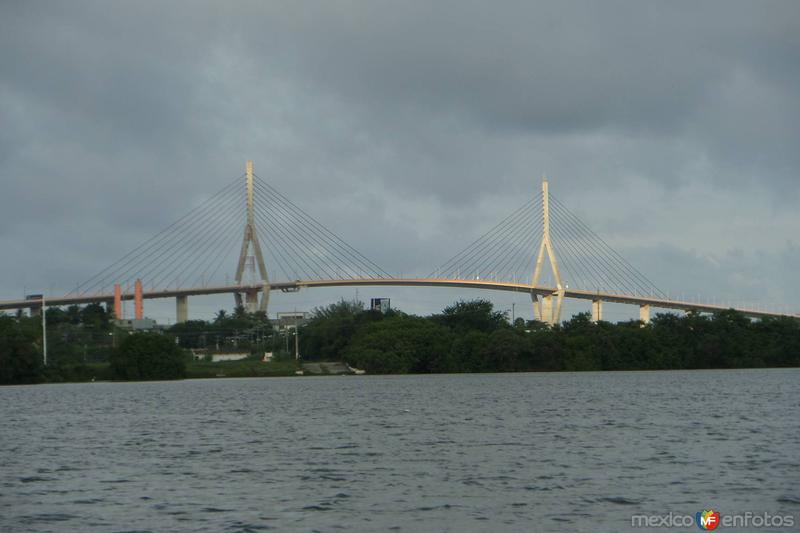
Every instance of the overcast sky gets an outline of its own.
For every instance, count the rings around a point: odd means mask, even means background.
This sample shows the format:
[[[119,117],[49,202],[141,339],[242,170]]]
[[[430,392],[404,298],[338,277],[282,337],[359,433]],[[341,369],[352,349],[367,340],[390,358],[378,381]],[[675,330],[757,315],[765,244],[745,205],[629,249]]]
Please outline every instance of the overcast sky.
[[[18,298],[25,292],[65,293],[242,173],[246,159],[253,159],[258,174],[391,273],[428,273],[535,194],[545,173],[553,193],[666,292],[730,302],[755,302],[800,312],[800,238],[800,1],[552,2],[335,2],[50,2],[10,0],[0,4],[0,299]],[[389,295],[404,310],[423,314],[459,297],[486,296],[529,317],[529,301],[500,294],[426,290],[364,290],[360,297]],[[274,296],[272,311],[312,307],[355,292],[324,291]],[[231,300],[194,298],[191,316],[205,317]],[[150,307],[158,318],[171,316],[173,303]]]

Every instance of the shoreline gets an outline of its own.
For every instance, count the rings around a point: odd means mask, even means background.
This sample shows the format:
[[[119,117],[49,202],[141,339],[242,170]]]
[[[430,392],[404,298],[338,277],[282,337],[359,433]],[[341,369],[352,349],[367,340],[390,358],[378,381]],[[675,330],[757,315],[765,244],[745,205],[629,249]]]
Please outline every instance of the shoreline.
[[[71,380],[61,380],[13,383],[0,384],[0,387],[96,383],[142,383],[200,381],[213,380],[240,379],[310,378],[343,377],[394,377],[417,376],[463,376],[533,374],[541,375],[550,374],[580,374],[637,373],[659,373],[668,372],[685,373],[708,372],[739,372],[772,370],[776,371],[795,370],[800,371],[800,366],[765,366],[759,367],[737,368],[733,367],[719,368],[667,369],[619,369],[597,370],[538,370],[467,372],[445,372],[441,373],[431,372],[385,373],[363,374],[359,375],[351,373],[331,374],[324,374],[266,373],[259,375],[188,375],[181,379],[129,380],[99,379]]]

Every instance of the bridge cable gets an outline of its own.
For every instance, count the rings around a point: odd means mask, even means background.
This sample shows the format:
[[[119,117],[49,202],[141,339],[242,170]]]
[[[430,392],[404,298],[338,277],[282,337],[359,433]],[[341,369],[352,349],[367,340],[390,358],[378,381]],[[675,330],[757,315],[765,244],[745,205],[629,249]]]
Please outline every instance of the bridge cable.
[[[534,253],[526,243],[534,241],[542,225],[541,221],[537,216],[530,221],[525,223],[522,231],[516,239],[507,241],[507,249],[503,254],[499,255],[495,261],[487,266],[487,270],[501,271],[502,275],[508,275],[511,279],[519,273],[515,270],[506,270],[518,262],[519,256],[525,257]]]
[[[615,250],[611,247],[600,237],[596,234],[578,217],[571,212],[560,202],[554,198],[554,202],[559,209],[563,211],[564,216],[571,218],[582,230],[590,242],[595,241],[601,244],[600,248],[604,256],[608,258],[614,263],[618,265],[627,275],[631,275],[644,285],[637,283],[640,288],[656,288],[654,284],[639,271],[628,262]]]
[[[468,272],[473,270],[478,271],[478,266],[485,263],[490,256],[497,250],[502,248],[507,242],[511,238],[521,232],[523,233],[527,231],[526,224],[522,223],[531,218],[530,212],[523,212],[512,225],[507,233],[501,238],[497,238],[486,241],[484,245],[479,248],[480,255],[473,254],[469,261],[459,266]]]
[[[474,252],[476,246],[494,236],[511,224],[515,220],[519,213],[527,209],[536,201],[533,198],[515,210],[508,216],[457,253],[443,264],[435,271],[428,276],[434,277],[437,271],[442,273],[447,272],[451,272],[453,267],[463,260],[465,256],[470,255]]]
[[[167,264],[171,265],[170,260],[174,260],[176,254],[186,252],[182,247],[182,243],[195,239],[205,233],[205,226],[201,224],[196,224],[185,229],[185,233],[179,232],[170,235],[170,239],[163,240],[159,245],[152,248],[145,255],[141,256],[124,271],[120,275],[124,281],[130,279],[123,276],[130,274],[141,279],[145,284],[149,282],[152,288],[156,288],[152,283],[153,279],[149,276],[156,271],[159,276],[163,270],[163,265]],[[232,196],[224,200],[217,208],[226,213],[228,207],[235,204],[236,197]],[[158,262],[148,264],[147,261],[154,256],[158,257]]]
[[[210,230],[203,240],[207,242],[207,246],[199,253],[193,261],[186,261],[186,265],[179,271],[169,276],[185,282],[190,282],[194,281],[194,285],[205,283],[202,276],[198,279],[195,275],[208,269],[210,262],[220,248],[224,248],[226,242],[230,240],[235,240],[236,230],[242,227],[242,217],[241,213],[234,212],[231,216],[223,220],[215,220],[215,227]],[[158,285],[160,281],[154,281],[154,284]]]
[[[81,294],[85,294],[90,290],[105,282],[113,272],[113,268],[122,265],[133,256],[138,253],[142,253],[164,239],[170,237],[171,231],[177,228],[190,223],[207,209],[210,204],[229,194],[233,189],[235,182],[231,182],[205,200],[186,214],[153,236],[142,242],[132,250],[113,263],[108,266],[79,285],[70,293]]]
[[[258,178],[260,183],[278,197],[296,210],[299,214],[322,232],[339,243],[339,245],[349,250],[375,269],[376,272],[380,273],[380,277],[384,277],[391,278],[391,276],[379,266],[359,252],[359,251],[350,245],[343,239],[323,225],[282,194],[265,180]]]
[[[567,224],[551,224],[551,230],[556,238],[554,244],[566,260],[572,262],[564,256],[568,255],[570,259],[574,258],[576,266],[572,269],[579,271],[582,282],[589,282],[589,286],[584,285],[580,288],[591,290],[598,290],[603,287],[609,289],[617,283],[606,278],[603,267],[590,251],[586,251],[581,242],[580,237],[576,237],[573,231]]]
[[[335,263],[334,268],[334,278],[336,269],[340,268],[348,273],[358,271],[351,266],[347,264],[349,260],[337,252],[336,248],[329,245],[329,243],[314,235],[313,228],[309,228],[306,222],[297,216],[297,214],[290,211],[273,197],[268,192],[265,188],[264,192],[267,196],[267,200],[277,209],[288,215],[297,224],[292,224],[291,227],[301,232],[304,238],[304,242],[312,244],[306,247],[322,259],[321,260]],[[319,252],[319,246],[328,254],[324,255]]]
[[[582,220],[572,213],[560,202],[554,198],[555,206],[559,209],[575,222],[590,238],[590,242],[596,242],[600,244],[600,248],[605,251],[604,255],[617,265],[628,276],[633,278],[631,280],[645,296],[648,291],[659,293],[661,296],[665,296],[655,285],[653,282],[627,261],[615,250],[611,247],[600,237],[589,228]]]
[[[292,264],[291,255],[291,251],[287,249],[282,240],[276,238],[275,232],[269,231],[262,232],[268,246],[266,252],[270,259],[269,260],[278,264],[280,269],[286,277],[286,281],[301,279],[302,276],[298,275],[297,265]],[[262,215],[257,211],[254,215],[257,221],[262,221]],[[293,277],[289,277],[289,271],[293,272]],[[268,224],[271,228],[271,223]]]
[[[520,251],[519,247],[532,233],[531,228],[536,224],[536,220],[532,213],[529,216],[520,221],[515,232],[509,234],[503,243],[504,249],[501,247],[493,257],[487,257],[487,262],[484,263],[483,270],[489,277],[494,270],[496,277],[499,269],[501,277],[506,274],[502,269],[508,261],[510,256],[512,261]]]
[[[309,250],[317,254],[323,261],[327,261],[335,263],[335,267],[344,270],[350,278],[365,276],[358,276],[359,267],[358,269],[359,259],[354,257],[345,250],[343,251],[337,248],[337,243],[333,242],[322,235],[314,233],[314,228],[309,226],[307,222],[290,211],[273,197],[267,195],[267,200],[270,201],[275,208],[294,218],[297,223],[296,229],[302,232],[308,242],[316,243],[314,246],[309,246]],[[368,272],[368,277],[374,278],[373,273]],[[325,251],[325,256],[320,252],[320,248]],[[269,194],[265,189],[264,194]]]
[[[534,200],[530,200],[513,212],[499,223],[443,264],[436,270],[444,277],[448,277],[457,278],[462,267],[470,266],[472,261],[477,254],[483,253],[486,247],[499,240],[498,237],[516,224],[520,218],[526,215],[528,210],[534,202]]]
[[[215,239],[220,232],[237,223],[242,215],[235,210],[225,210],[223,216],[222,223],[208,231],[205,225],[196,225],[191,234],[178,237],[172,253],[165,256],[159,265],[166,265],[155,271],[157,267],[153,265],[141,275],[146,277],[153,287],[161,287],[162,280],[166,283],[165,288],[169,287],[169,280],[174,277],[180,277],[182,273],[194,263],[200,264],[201,258],[208,254],[209,250],[213,253],[213,247],[215,243]],[[175,270],[169,270],[175,265]],[[186,265],[182,269],[180,265]],[[199,245],[195,245],[199,240]],[[172,261],[168,260],[173,257]]]
[[[533,230],[529,232],[527,236],[518,246],[518,251],[516,255],[509,258],[500,268],[508,273],[513,282],[518,283],[522,276],[522,272],[529,274],[533,273],[534,264],[536,257],[536,250],[534,247],[537,241],[538,234],[542,233],[540,229],[542,225],[541,221],[537,221],[537,225],[534,226]]]
[[[132,255],[137,252],[143,252],[162,240],[171,237],[169,231],[183,225],[188,224],[205,210],[208,206],[207,204],[230,192],[233,184],[231,183],[213,196],[205,201],[194,209],[189,213],[154,236],[143,242],[133,250],[115,262],[93,276],[77,287],[76,290],[83,294],[103,283],[113,274],[112,269],[122,263]],[[90,281],[95,283],[90,285]],[[80,292],[80,288],[85,289]]]
[[[266,222],[276,234],[283,238],[283,242],[288,245],[288,248],[294,250],[297,258],[297,264],[303,263],[308,270],[307,272],[302,266],[299,270],[306,274],[311,273],[310,279],[318,279],[323,278],[311,263],[315,263],[319,268],[319,265],[313,257],[309,258],[310,263],[297,245],[297,239],[286,233],[291,231],[289,228],[281,227],[279,220],[271,220],[265,215],[262,220]],[[255,216],[259,216],[258,211]]]

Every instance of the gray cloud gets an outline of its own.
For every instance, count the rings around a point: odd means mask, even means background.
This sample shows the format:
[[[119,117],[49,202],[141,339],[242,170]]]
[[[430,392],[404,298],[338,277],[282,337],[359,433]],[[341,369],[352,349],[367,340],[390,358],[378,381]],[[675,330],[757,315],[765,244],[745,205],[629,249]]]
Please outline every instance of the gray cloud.
[[[0,245],[5,252],[0,267],[0,295],[17,295],[23,285],[68,290],[241,173],[244,159],[255,159],[257,172],[391,271],[426,273],[535,193],[540,175],[550,175],[556,195],[619,248],[652,269],[654,281],[666,289],[681,287],[696,274],[693,249],[724,259],[737,250],[761,250],[745,262],[728,260],[698,287],[708,294],[751,295],[742,284],[724,281],[770,271],[763,293],[777,303],[788,303],[797,253],[791,242],[797,223],[800,117],[800,6],[790,1],[769,3],[505,2],[491,8],[480,2],[440,2],[182,3],[4,3],[0,8]]]

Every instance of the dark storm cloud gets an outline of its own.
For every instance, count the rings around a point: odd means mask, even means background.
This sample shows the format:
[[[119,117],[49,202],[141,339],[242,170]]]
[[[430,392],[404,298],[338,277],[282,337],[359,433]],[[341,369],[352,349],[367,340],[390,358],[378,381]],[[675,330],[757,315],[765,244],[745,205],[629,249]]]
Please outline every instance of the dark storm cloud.
[[[2,293],[17,292],[19,284],[54,284],[65,289],[94,272],[240,174],[244,159],[256,159],[256,171],[390,270],[425,274],[535,192],[539,175],[552,176],[556,194],[614,242],[635,252],[654,240],[686,251],[709,245],[721,257],[737,245],[720,221],[735,209],[748,209],[749,242],[737,244],[765,248],[785,272],[792,238],[800,156],[795,146],[800,134],[800,5],[795,2],[506,2],[494,4],[463,2],[366,2],[238,3],[158,2],[4,2],[0,8],[0,170],[1,245],[7,252],[0,271]],[[663,268],[659,285],[681,285],[678,254],[651,252]],[[732,277],[745,268],[726,261],[723,266]],[[711,279],[708,292],[734,290]]]

